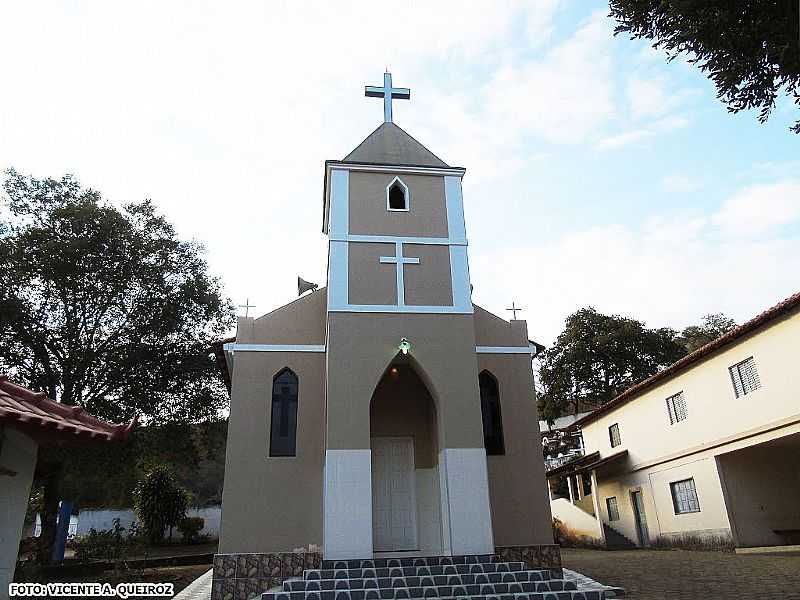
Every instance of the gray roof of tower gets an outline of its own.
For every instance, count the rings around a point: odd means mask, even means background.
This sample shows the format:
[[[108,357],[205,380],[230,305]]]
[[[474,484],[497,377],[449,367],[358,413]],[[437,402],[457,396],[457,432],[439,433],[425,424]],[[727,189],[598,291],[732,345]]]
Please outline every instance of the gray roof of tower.
[[[392,122],[384,122],[342,160],[346,162],[397,165],[406,165],[436,167],[448,167],[448,165],[401,128]]]

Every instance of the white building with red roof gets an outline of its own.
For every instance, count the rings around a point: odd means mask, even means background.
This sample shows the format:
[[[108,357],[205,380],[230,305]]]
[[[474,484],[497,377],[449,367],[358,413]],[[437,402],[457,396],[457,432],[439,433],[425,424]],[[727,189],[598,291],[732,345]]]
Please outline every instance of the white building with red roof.
[[[65,446],[98,442],[124,441],[136,423],[135,417],[130,423],[118,425],[95,418],[79,407],[64,405],[47,398],[45,393],[32,391],[9,381],[6,376],[0,376],[0,600],[8,599],[8,585],[13,579],[20,539],[37,460],[38,446],[51,445]]]

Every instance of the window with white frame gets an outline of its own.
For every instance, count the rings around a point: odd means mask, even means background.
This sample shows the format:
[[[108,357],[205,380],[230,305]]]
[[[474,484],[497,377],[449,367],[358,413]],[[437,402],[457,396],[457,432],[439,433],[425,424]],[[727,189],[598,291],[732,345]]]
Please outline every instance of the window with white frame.
[[[666,401],[670,423],[672,425],[684,420],[688,417],[684,395],[682,391],[667,398]]]
[[[746,359],[730,367],[729,370],[736,397],[738,398],[751,392],[761,387],[759,376],[753,356]]]
[[[700,507],[693,478],[682,480],[670,483],[672,497],[675,515],[688,513],[700,512]]]
[[[618,504],[616,497],[610,497],[606,498],[607,510],[609,521],[618,521],[620,518]]]
[[[395,177],[386,188],[387,200],[387,210],[392,211],[409,211],[410,199],[409,189],[399,177]]]
[[[612,448],[621,445],[621,437],[620,433],[619,424],[615,423],[609,427],[609,434],[610,444]]]

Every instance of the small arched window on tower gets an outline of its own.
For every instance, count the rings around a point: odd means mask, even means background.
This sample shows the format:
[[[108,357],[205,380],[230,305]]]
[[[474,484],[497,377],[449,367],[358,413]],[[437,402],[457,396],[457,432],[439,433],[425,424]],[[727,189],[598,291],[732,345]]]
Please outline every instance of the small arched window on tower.
[[[482,371],[479,375],[479,385],[485,447],[487,455],[505,455],[504,442],[498,383],[495,377],[489,371]]]
[[[386,188],[387,200],[387,209],[390,211],[409,211],[410,203],[410,194],[408,188],[399,177],[395,177]]]
[[[271,414],[271,430],[269,456],[274,457],[291,457],[296,455],[297,412],[298,400],[298,379],[295,373],[289,368],[284,368],[273,378]]]

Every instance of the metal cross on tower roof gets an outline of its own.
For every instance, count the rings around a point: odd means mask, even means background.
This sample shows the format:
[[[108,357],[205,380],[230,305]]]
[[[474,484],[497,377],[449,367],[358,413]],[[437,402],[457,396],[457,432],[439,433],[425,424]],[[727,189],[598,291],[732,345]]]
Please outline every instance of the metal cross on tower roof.
[[[392,75],[388,71],[384,73],[384,83],[383,87],[371,86],[365,86],[365,96],[370,97],[382,97],[384,100],[384,122],[393,122],[392,115],[392,99],[410,99],[410,88],[396,88],[392,87]]]
[[[505,310],[510,311],[511,311],[513,315],[512,319],[516,321],[516,313],[525,309],[518,307],[516,307],[515,302],[512,301],[512,307]]]

